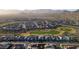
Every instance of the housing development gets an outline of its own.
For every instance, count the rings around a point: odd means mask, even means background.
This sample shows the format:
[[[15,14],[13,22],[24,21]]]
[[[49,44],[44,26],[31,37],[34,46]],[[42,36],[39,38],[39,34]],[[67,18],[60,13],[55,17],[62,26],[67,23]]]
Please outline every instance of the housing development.
[[[78,49],[79,47],[79,14],[78,16],[79,12],[78,10],[74,11],[58,10],[35,10],[33,11],[26,11],[28,12],[24,11],[16,11],[17,13],[14,12],[14,14],[10,13],[11,14],[0,15],[0,21],[1,19],[0,24],[0,49]],[[1,11],[4,12],[6,11]]]

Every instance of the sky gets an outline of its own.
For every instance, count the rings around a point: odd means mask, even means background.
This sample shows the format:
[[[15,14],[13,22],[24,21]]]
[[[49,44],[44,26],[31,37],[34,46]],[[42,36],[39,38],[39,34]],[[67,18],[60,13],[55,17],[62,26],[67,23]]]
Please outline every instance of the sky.
[[[77,0],[0,0],[0,9],[15,9],[22,10],[26,9],[30,10],[41,9],[69,9],[73,10],[74,9],[78,9],[79,7],[79,1]]]

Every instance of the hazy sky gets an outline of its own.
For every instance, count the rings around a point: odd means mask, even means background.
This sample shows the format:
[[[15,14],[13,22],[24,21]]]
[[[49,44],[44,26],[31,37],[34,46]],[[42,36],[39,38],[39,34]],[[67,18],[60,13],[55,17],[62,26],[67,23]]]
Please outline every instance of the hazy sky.
[[[0,0],[0,9],[17,9],[21,10],[28,9],[32,10],[33,9],[79,9],[79,1],[77,0]]]

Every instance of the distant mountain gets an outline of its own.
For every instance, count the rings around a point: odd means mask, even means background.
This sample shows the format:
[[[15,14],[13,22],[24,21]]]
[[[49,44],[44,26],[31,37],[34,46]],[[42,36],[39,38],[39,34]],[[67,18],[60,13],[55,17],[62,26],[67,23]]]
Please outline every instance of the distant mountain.
[[[0,10],[0,15],[4,15],[11,14],[16,14],[22,12],[19,10]]]
[[[73,12],[79,12],[79,9],[78,9]]]
[[[79,20],[79,12],[78,14],[79,10],[74,11],[68,10],[58,10],[44,9],[39,9],[37,10],[0,10],[0,22],[7,21],[11,21],[22,20],[26,20],[30,19],[28,20],[37,19],[35,20],[42,19],[46,19],[50,20],[61,19],[72,19],[77,20],[75,19]]]
[[[63,10],[57,10],[45,9],[40,9],[36,10],[24,10],[25,13],[61,13],[65,11]]]
[[[62,10],[57,10],[45,9],[39,9],[37,10],[0,10],[0,15],[13,14],[17,14],[18,13],[22,14],[29,13],[61,13],[66,11]]]

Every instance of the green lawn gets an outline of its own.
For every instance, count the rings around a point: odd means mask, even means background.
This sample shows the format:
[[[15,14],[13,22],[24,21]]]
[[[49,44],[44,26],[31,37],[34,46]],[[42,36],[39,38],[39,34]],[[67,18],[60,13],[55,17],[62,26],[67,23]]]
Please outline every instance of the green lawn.
[[[31,32],[31,34],[40,34],[38,35],[46,34],[50,34],[54,35],[55,34],[59,34],[60,32],[56,30],[50,29],[52,30],[47,31],[41,30],[40,31],[36,30]]]
[[[61,30],[66,31],[71,31],[73,29],[69,28],[67,28],[63,27],[65,28],[60,28]]]

